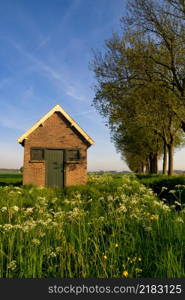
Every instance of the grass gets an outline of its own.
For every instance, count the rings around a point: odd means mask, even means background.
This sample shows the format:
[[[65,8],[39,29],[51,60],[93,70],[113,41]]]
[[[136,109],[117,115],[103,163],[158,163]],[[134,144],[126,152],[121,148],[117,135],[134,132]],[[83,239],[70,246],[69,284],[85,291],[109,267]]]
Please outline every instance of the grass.
[[[181,204],[185,204],[185,176],[176,175],[172,176],[162,175],[145,175],[141,174],[136,176],[141,180],[139,181],[147,187],[152,189],[154,193],[156,193],[160,199],[165,201],[172,205],[172,204],[176,204],[177,209],[179,208],[179,204],[175,202],[180,202]]]
[[[0,173],[0,186],[8,186],[6,185],[20,186],[22,183],[22,174],[20,173]]]
[[[132,175],[91,175],[86,186],[69,187],[63,190],[57,189],[38,188],[31,186],[18,187],[12,186],[0,186],[0,277],[7,278],[31,278],[66,277],[70,278],[79,277],[87,278],[128,277],[137,278],[141,277],[178,278],[185,276],[185,231],[184,227],[185,217],[185,210],[176,211],[174,207],[166,205]]]

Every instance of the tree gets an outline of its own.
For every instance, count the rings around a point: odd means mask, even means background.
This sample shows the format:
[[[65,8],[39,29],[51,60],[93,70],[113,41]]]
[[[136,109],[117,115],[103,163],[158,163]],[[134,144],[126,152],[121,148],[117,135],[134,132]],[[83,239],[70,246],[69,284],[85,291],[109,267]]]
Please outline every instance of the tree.
[[[144,128],[138,128],[137,122],[133,121],[130,128],[127,123],[124,129],[124,124],[120,124],[120,126],[113,133],[113,140],[115,144],[116,148],[121,154],[121,155],[127,163],[130,169],[135,172],[144,173],[142,172],[149,173],[157,173],[158,171],[157,161],[161,153],[161,141],[159,137],[153,132]]]
[[[184,58],[185,54],[185,4],[183,0],[130,0],[128,8],[129,13],[127,18],[122,18],[123,26],[133,32],[138,30],[142,31],[145,41],[150,42],[151,51],[148,52],[148,61],[152,61],[156,67],[151,70],[151,77],[154,71],[159,84],[166,87],[171,90],[176,98],[178,98],[178,106],[182,109],[174,110],[181,122],[181,126],[185,132],[185,123],[184,119],[185,107],[185,62]],[[150,70],[148,70],[149,74]]]
[[[172,91],[165,86],[161,84],[161,80],[156,75],[156,68],[155,64],[148,54],[151,52],[151,43],[142,39],[142,34],[134,32],[134,34],[129,33],[120,38],[115,33],[110,40],[106,41],[107,50],[104,56],[100,53],[95,53],[92,68],[95,73],[98,83],[96,87],[96,96],[93,102],[98,111],[107,118],[117,147],[123,153],[132,154],[133,158],[134,152],[130,146],[135,147],[137,152],[137,157],[141,157],[138,153],[144,153],[138,149],[141,147],[136,147],[137,141],[138,128],[143,131],[142,136],[145,136],[145,141],[142,138],[142,143],[149,149],[153,148],[150,153],[147,153],[150,162],[155,161],[150,169],[153,172],[157,172],[157,166],[156,161],[161,151],[161,140],[168,147],[169,157],[169,176],[173,171],[173,155],[175,139],[181,126],[181,122],[177,114],[179,110],[177,99]],[[146,138],[150,135],[150,140]]]

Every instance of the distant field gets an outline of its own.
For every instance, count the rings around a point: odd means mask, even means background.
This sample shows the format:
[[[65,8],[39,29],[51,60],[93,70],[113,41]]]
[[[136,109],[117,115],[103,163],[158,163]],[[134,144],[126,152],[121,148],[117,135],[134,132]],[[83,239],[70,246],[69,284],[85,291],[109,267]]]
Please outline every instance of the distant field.
[[[22,183],[22,174],[20,173],[0,173],[0,186],[10,185],[17,186],[21,185]]]

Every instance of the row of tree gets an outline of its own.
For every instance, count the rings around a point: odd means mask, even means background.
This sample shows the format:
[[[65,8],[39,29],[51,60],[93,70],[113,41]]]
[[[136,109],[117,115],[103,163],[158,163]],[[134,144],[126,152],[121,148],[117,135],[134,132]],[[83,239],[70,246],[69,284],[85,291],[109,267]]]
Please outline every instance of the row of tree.
[[[127,15],[121,19],[122,33],[121,35],[114,33],[110,39],[105,42],[105,52],[103,53],[96,51],[91,62],[91,67],[95,74],[97,80],[95,97],[93,103],[96,108],[106,119],[111,131],[111,135],[117,149],[126,161],[130,169],[136,172],[158,173],[158,161],[163,155],[163,173],[166,174],[167,170],[170,176],[173,172],[174,148],[182,146],[184,142],[185,122],[185,0],[130,0],[128,3]]]

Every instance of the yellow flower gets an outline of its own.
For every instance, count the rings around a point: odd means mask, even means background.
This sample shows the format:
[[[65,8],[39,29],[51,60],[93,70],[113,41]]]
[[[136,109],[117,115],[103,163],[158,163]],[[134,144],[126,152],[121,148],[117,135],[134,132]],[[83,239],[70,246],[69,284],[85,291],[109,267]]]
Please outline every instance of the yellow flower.
[[[128,271],[124,270],[126,271],[123,271],[122,275],[125,277],[128,277]]]
[[[156,215],[152,215],[148,218],[150,218],[150,220],[158,220],[158,217],[160,216]]]
[[[119,246],[116,242],[115,247],[116,248]]]
[[[108,258],[105,254],[103,257],[106,261]]]

